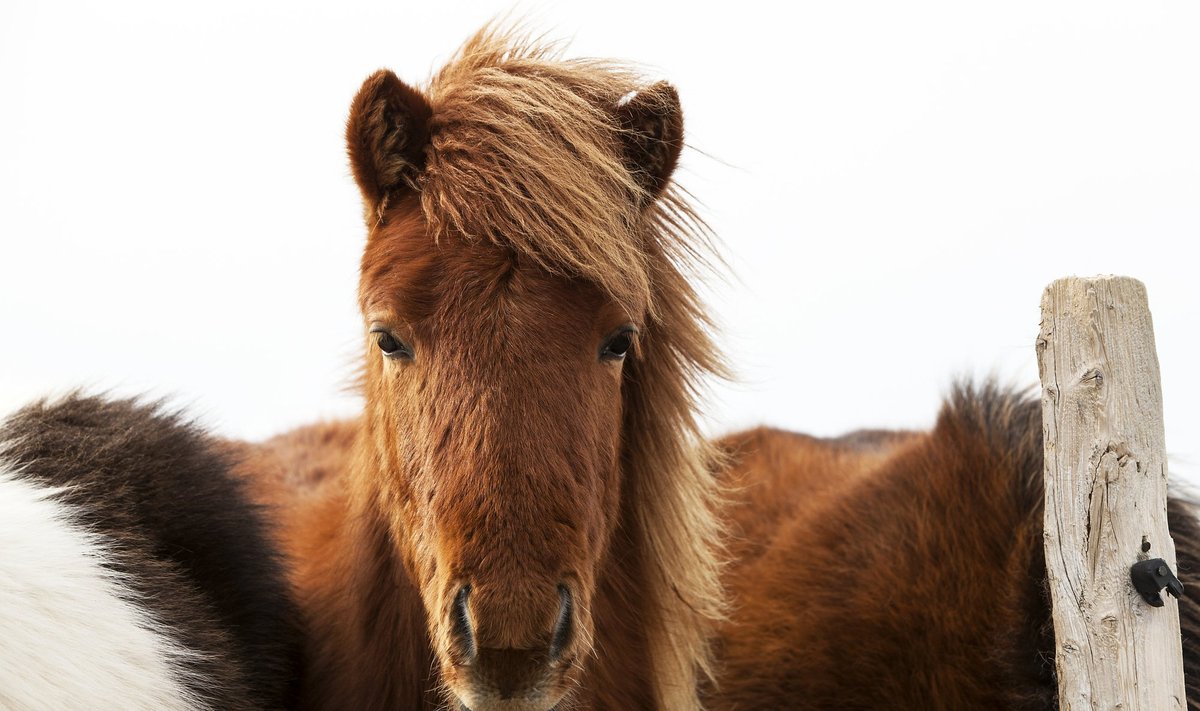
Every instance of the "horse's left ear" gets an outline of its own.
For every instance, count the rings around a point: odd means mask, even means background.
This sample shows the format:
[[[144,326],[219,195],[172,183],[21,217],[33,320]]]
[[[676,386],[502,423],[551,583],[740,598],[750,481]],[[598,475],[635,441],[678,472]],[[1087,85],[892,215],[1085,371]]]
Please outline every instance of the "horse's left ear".
[[[674,87],[666,82],[658,82],[618,104],[617,116],[623,130],[622,137],[626,166],[645,192],[647,205],[663,193],[676,167],[683,144],[683,117],[678,95]]]

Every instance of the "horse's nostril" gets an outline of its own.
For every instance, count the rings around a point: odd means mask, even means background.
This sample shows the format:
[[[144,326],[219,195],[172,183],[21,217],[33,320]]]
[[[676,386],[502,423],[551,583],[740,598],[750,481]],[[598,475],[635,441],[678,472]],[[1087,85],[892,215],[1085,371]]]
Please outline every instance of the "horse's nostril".
[[[464,585],[456,595],[451,612],[451,630],[453,637],[458,643],[468,661],[476,657],[477,649],[475,636],[471,621],[467,603],[470,592],[470,585]]]
[[[573,627],[574,606],[572,594],[566,584],[559,584],[558,589],[560,600],[560,607],[551,642],[549,653],[551,659],[558,659],[573,638]]]

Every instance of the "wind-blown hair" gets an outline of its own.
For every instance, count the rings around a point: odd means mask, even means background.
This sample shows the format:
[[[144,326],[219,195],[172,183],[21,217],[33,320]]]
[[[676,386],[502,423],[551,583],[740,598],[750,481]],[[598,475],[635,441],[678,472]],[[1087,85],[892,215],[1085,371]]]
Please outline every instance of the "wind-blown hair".
[[[427,163],[419,181],[422,209],[436,240],[452,237],[489,240],[530,258],[548,270],[584,277],[621,302],[657,305],[653,292],[655,242],[674,256],[696,256],[693,241],[708,234],[688,204],[673,187],[660,201],[643,208],[654,197],[622,158],[618,140],[632,128],[621,125],[615,108],[647,85],[634,68],[608,60],[562,59],[555,47],[489,26],[467,41],[450,62],[433,77],[426,92],[432,109]],[[670,96],[649,92],[641,97],[669,101]]]

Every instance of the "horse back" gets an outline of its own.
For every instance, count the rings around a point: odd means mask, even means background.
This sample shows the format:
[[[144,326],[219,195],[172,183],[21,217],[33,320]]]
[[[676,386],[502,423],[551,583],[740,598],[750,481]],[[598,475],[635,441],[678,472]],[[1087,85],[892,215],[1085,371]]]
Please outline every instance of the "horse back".
[[[725,577],[734,610],[717,643],[724,671],[708,703],[715,709],[786,707],[800,709],[1056,709],[1053,631],[1043,552],[1042,430],[1040,402],[990,386],[958,388],[947,400],[932,431],[925,433],[875,433],[827,441],[773,430],[755,430],[722,441],[731,459],[728,474],[734,556]],[[1172,498],[1168,511],[1184,583],[1200,582],[1200,534],[1192,506]],[[1180,606],[1190,710],[1200,709],[1200,612],[1194,598],[1185,597]]]

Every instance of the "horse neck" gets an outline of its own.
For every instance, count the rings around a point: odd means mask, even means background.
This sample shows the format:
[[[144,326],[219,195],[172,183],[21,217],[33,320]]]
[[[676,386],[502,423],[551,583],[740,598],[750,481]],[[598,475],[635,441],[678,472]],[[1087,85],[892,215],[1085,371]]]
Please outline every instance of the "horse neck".
[[[648,575],[653,575],[636,518],[636,511],[625,496],[621,506],[621,517],[598,577],[598,586],[593,608],[597,653],[588,665],[587,674],[582,686],[591,709],[655,709],[661,696],[656,689],[651,641],[647,636],[647,625],[643,624],[654,601],[646,597],[644,583]]]

